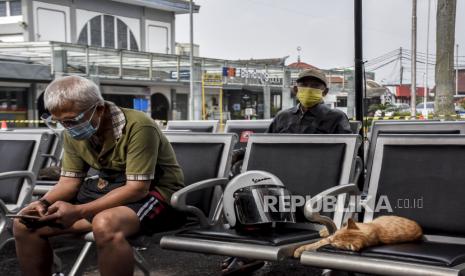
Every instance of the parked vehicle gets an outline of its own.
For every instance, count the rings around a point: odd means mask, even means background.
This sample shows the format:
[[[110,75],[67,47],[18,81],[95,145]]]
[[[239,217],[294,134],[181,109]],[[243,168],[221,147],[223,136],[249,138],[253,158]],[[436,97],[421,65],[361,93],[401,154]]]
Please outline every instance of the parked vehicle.
[[[434,112],[434,102],[426,102],[426,109],[424,103],[421,103],[417,104],[416,109],[417,113],[421,113],[423,116],[427,116],[429,114],[433,114]]]
[[[426,114],[430,114],[434,113],[434,102],[427,102],[426,104],[426,108],[425,110],[424,105],[425,104],[421,103],[416,106],[417,113],[421,113],[424,116],[428,115]],[[461,115],[465,115],[465,110],[462,106],[458,105],[454,107],[455,111],[456,114]]]
[[[376,110],[374,116],[394,116],[395,113],[405,112],[409,112],[410,111],[410,107],[408,104],[404,103],[392,103],[394,104],[390,104],[385,110]]]

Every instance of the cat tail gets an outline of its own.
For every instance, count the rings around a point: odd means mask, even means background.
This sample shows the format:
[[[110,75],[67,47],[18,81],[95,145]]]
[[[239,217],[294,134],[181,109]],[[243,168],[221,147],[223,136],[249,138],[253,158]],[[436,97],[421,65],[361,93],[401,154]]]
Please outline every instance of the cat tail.
[[[295,250],[294,255],[295,258],[299,258],[304,251],[314,251],[323,246],[330,244],[330,242],[328,238],[324,238],[326,239],[322,239],[317,242],[301,246]]]

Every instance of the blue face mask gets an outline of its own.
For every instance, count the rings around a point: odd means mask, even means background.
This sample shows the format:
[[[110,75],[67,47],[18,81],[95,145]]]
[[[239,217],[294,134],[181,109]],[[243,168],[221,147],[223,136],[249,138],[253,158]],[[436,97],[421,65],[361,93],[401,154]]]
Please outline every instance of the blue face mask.
[[[96,106],[90,118],[86,121],[80,124],[70,127],[65,127],[68,132],[73,139],[80,140],[86,140],[90,138],[93,134],[95,134],[98,129],[98,126],[94,127],[91,123],[94,114],[96,109]]]

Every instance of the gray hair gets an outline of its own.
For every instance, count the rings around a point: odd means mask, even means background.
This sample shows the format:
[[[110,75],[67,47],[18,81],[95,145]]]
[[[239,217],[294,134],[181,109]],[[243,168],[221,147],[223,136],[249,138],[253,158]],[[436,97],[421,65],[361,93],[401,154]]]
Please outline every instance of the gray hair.
[[[92,81],[79,76],[68,76],[56,79],[49,84],[44,93],[44,103],[47,110],[51,111],[59,109],[66,103],[72,102],[79,110],[84,110],[96,104],[103,105],[104,101],[98,86]]]

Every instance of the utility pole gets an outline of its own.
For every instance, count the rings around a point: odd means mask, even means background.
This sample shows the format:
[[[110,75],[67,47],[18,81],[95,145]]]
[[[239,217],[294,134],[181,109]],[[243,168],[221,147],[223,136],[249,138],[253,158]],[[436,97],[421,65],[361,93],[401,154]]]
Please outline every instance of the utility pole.
[[[355,64],[354,79],[355,105],[356,116],[356,120],[362,122],[362,127],[360,131],[360,135],[364,138],[363,141],[365,141],[365,127],[367,127],[366,122],[364,122],[364,103],[363,90],[364,86],[363,65],[363,47],[362,14],[362,0],[354,0],[354,60]],[[365,162],[364,157],[364,142],[360,148],[358,154],[362,159],[362,168]],[[362,175],[357,184],[359,188],[363,189],[363,184],[366,178]]]
[[[355,53],[354,57],[355,61],[355,68],[354,85],[356,101],[355,108],[356,106],[356,120],[363,122],[363,115],[364,117],[363,108],[364,103],[363,94],[363,50],[362,23],[362,0],[354,0],[354,33]]]
[[[458,76],[459,68],[458,70],[459,65],[458,61],[459,53],[459,44],[456,44],[456,87],[455,91],[456,93],[454,94],[458,95]]]
[[[402,55],[403,55],[402,51],[402,47],[400,47],[399,52],[399,56],[400,72],[400,76],[399,83],[401,87],[403,83],[403,72],[402,57],[403,59]]]
[[[190,81],[189,102],[189,108],[188,106],[189,114],[188,119],[190,120],[194,120],[194,108],[195,106],[194,101],[199,99],[194,99],[194,69],[193,52],[194,48],[193,41],[193,0],[189,0],[189,7],[190,25],[190,51],[189,55],[190,67]]]
[[[436,85],[435,106],[435,113],[441,117],[443,116],[447,118],[455,115],[453,100],[454,92],[454,57],[455,35],[456,7],[457,0],[438,0],[437,4],[436,27],[436,54],[435,81]]]
[[[417,9],[417,2],[416,0],[412,0],[412,38],[411,36],[412,42],[412,53],[411,76],[411,116],[413,116],[413,118],[416,118],[416,50],[417,52],[416,46],[417,24],[417,15],[416,17]],[[424,108],[426,109],[426,105]]]
[[[425,79],[424,96],[423,105],[425,112],[426,116],[428,116],[428,112],[426,108],[427,99],[429,90],[428,83],[428,77],[429,49],[429,40],[430,20],[430,12],[431,0],[428,0],[428,4],[427,23],[427,29],[426,48],[426,53],[425,72]]]

